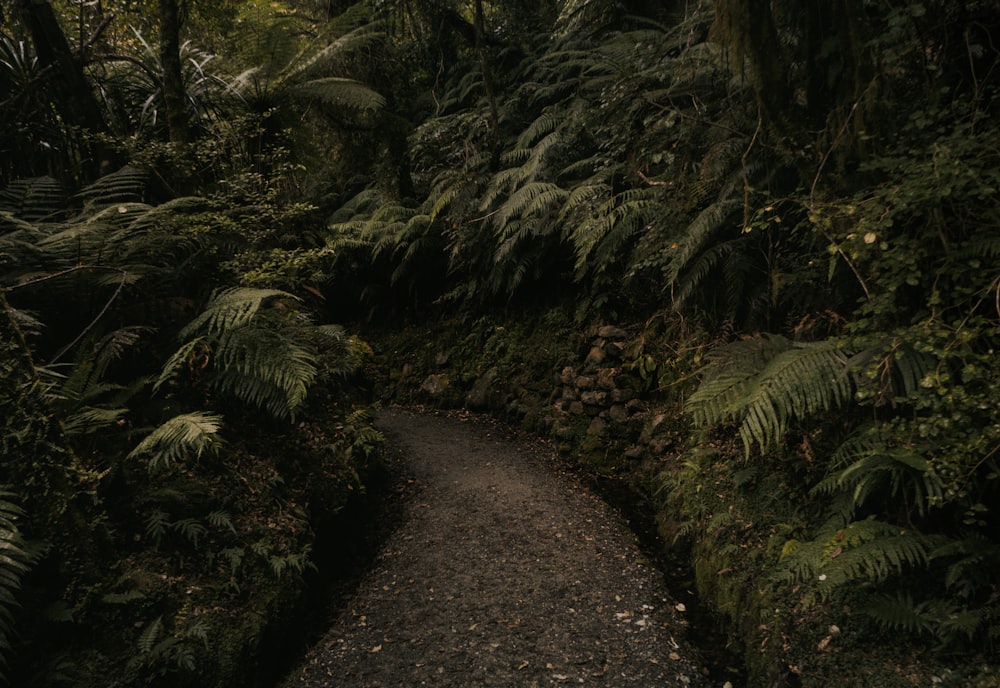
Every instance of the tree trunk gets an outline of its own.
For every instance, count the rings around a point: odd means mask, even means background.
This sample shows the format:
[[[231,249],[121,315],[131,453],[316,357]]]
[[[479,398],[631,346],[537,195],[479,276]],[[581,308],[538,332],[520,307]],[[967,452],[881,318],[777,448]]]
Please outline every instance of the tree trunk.
[[[176,144],[186,144],[189,140],[189,125],[180,54],[180,38],[181,18],[178,0],[159,0],[160,38],[160,59],[162,71],[162,88],[170,141]]]
[[[82,60],[73,53],[50,3],[43,0],[18,0],[15,6],[23,24],[28,28],[40,64],[51,68],[58,87],[53,90],[53,103],[67,125],[79,127],[93,134],[107,132],[107,127],[102,108],[84,72]],[[90,176],[97,174],[110,160],[109,153],[102,144],[93,141],[84,144],[84,162],[85,173]]]
[[[474,19],[475,41],[489,107],[489,139],[492,152],[491,165],[493,169],[499,168],[500,136],[498,120],[498,110],[493,80],[486,53],[485,42],[485,26],[482,0],[475,0],[475,12]]]

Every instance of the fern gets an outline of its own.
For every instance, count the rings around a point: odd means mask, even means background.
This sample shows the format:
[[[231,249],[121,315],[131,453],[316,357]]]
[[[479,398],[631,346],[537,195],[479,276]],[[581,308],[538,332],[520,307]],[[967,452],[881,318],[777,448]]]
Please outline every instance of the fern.
[[[277,299],[298,301],[286,292],[270,289],[236,288],[217,292],[199,315],[180,331],[181,339],[189,339],[168,360],[153,388],[158,391],[168,382],[177,380],[185,366],[216,390],[264,410],[277,418],[291,419],[305,400],[310,387],[323,371],[320,347],[343,342],[342,332],[334,328],[318,328],[304,315]],[[331,366],[343,372],[350,369],[347,346],[342,345],[338,347],[340,357],[330,357]]]
[[[0,682],[4,679],[2,668],[5,666],[14,646],[14,621],[13,612],[19,605],[18,599],[22,586],[22,579],[28,572],[33,561],[21,534],[18,523],[23,515],[23,510],[14,503],[15,494],[6,490],[0,490]]]
[[[686,409],[696,424],[705,425],[733,421],[738,422],[740,434],[747,453],[755,443],[764,451],[780,439],[792,421],[806,419],[850,400],[853,390],[853,384],[846,368],[846,357],[835,341],[796,343],[776,335],[760,337],[727,344],[713,352],[702,372],[702,382],[686,403]]]
[[[140,203],[143,199],[148,177],[148,172],[140,167],[128,165],[119,170],[101,177],[78,192],[75,197],[88,203],[101,206]]]
[[[149,655],[153,649],[164,628],[163,619],[162,615],[157,617],[147,625],[140,634],[137,643],[139,651],[142,655]]]
[[[150,471],[166,468],[177,462],[184,461],[192,455],[197,459],[206,451],[213,453],[218,451],[222,442],[218,435],[221,424],[221,417],[205,412],[192,412],[176,416],[159,426],[145,438],[128,454],[127,459],[144,458]]]
[[[328,77],[311,80],[294,86],[294,93],[300,96],[315,99],[325,104],[335,106],[360,110],[377,110],[385,106],[385,98],[374,90],[355,80],[339,77]]]
[[[68,199],[67,191],[57,180],[48,176],[13,181],[0,194],[0,210],[11,213],[15,217],[32,223],[58,219],[65,209]]]
[[[791,582],[807,582],[815,587],[824,597],[828,597],[836,590],[849,585],[883,582],[908,570],[927,568],[931,540],[888,523],[870,518],[860,521],[854,521],[839,529],[832,520],[814,540],[802,542],[792,540],[786,543],[782,552],[780,571],[776,577]]]
[[[906,496],[921,516],[926,515],[929,505],[940,502],[943,495],[943,488],[940,478],[931,470],[927,459],[908,446],[892,447],[890,437],[879,425],[859,430],[841,444],[831,457],[832,472],[813,488],[813,494],[827,494],[844,493],[848,498],[848,510],[842,515],[849,516],[866,504],[871,497],[881,498]]]
[[[293,299],[297,298],[283,291],[272,289],[241,288],[237,287],[223,290],[215,294],[201,314],[180,331],[179,337],[185,339],[202,330],[208,335],[215,336],[249,325],[253,320],[265,302],[278,297]]]
[[[860,610],[871,618],[882,628],[889,631],[902,631],[935,639],[943,646],[972,642],[993,621],[990,610],[965,608],[950,600],[931,598],[916,602],[908,592],[898,592],[893,595],[887,594],[877,594]]]

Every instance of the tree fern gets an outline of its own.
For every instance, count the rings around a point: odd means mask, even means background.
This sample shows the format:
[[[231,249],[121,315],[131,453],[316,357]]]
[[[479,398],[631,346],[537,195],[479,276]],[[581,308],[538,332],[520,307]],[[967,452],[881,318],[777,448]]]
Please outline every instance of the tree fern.
[[[103,176],[78,191],[75,197],[86,202],[103,206],[142,202],[149,175],[145,169],[137,166],[128,165],[116,171]]]
[[[355,80],[342,77],[327,77],[310,80],[292,87],[293,92],[301,97],[315,99],[325,104],[345,108],[360,110],[377,110],[384,106],[385,98],[371,88]]]

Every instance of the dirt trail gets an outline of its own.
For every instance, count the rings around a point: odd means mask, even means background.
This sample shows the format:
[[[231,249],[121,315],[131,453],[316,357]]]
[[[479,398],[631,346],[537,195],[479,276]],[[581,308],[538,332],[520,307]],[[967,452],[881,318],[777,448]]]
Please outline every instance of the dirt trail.
[[[393,534],[341,617],[283,684],[284,688],[451,686],[705,686],[696,665],[679,645],[683,614],[675,608],[657,570],[644,562],[634,538],[615,511],[558,469],[558,463],[535,446],[513,440],[492,426],[457,416],[391,410],[381,412],[377,422],[392,444],[403,451],[417,488],[402,526]]]

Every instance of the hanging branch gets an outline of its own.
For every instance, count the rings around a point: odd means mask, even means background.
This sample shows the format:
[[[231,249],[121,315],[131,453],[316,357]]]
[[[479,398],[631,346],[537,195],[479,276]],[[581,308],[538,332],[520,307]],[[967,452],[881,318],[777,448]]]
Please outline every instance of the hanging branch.
[[[8,292],[54,279],[82,270],[104,270],[116,272],[121,275],[121,279],[115,290],[95,317],[71,342],[58,351],[49,363],[50,365],[59,361],[64,355],[81,341],[96,325],[105,315],[113,303],[119,296],[128,280],[128,272],[124,269],[108,266],[79,265],[55,273],[27,281],[11,287],[0,287],[0,292]]]

